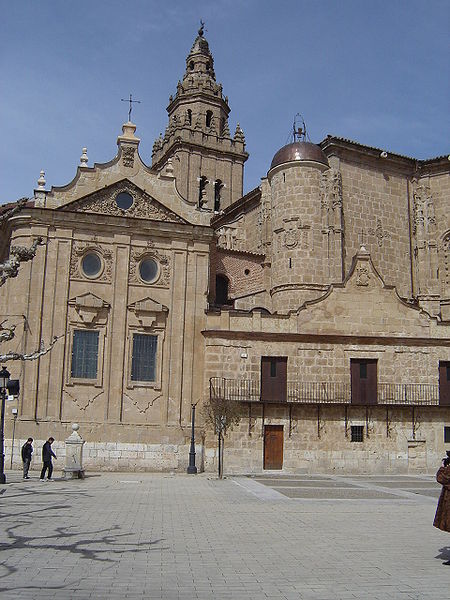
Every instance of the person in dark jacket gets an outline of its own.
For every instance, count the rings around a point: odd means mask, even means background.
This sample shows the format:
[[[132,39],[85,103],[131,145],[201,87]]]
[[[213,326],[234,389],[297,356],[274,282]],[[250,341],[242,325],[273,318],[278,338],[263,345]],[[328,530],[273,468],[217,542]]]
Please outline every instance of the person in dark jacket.
[[[34,439],[30,437],[24,444],[21,450],[21,454],[23,462],[23,479],[29,479],[28,473],[31,462],[33,450],[32,443]]]
[[[50,437],[44,445],[43,444],[42,453],[43,466],[39,480],[44,481],[46,472],[48,469],[48,480],[51,481],[52,474],[53,470],[52,457],[58,459],[54,453],[51,448],[52,443],[54,442],[54,438]]]
[[[436,474],[436,480],[442,485],[442,489],[437,508],[433,525],[438,528],[444,531],[450,532],[450,450],[447,453],[447,458],[443,460],[443,464]],[[449,562],[445,564],[450,564],[450,560]]]

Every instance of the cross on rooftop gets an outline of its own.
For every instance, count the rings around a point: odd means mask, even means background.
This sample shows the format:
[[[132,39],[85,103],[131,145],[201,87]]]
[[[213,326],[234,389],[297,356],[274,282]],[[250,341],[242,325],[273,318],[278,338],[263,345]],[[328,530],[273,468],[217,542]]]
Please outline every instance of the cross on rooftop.
[[[130,92],[129,99],[121,99],[121,101],[128,102],[129,102],[130,105],[128,113],[128,119],[129,123],[131,121],[132,103],[141,103],[141,101],[132,99],[132,95]]]

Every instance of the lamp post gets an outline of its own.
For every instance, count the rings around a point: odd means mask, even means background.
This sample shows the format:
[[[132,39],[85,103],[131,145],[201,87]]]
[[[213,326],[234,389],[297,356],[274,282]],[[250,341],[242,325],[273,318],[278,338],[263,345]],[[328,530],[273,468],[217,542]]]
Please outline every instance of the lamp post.
[[[3,366],[0,372],[0,384],[1,406],[0,438],[0,484],[6,484],[6,477],[4,471],[5,458],[4,451],[4,425],[5,409],[5,405],[7,394],[7,386],[10,379],[10,374],[7,370],[5,366]]]
[[[195,464],[195,455],[196,457],[195,448],[195,412],[196,404],[192,404],[192,421],[191,440],[189,456],[189,465],[187,469],[187,474],[197,474],[197,468]]]

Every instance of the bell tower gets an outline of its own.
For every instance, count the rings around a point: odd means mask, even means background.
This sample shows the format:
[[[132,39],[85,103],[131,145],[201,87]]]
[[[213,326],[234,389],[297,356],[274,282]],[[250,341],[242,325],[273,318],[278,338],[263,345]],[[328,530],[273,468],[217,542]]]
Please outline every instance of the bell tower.
[[[228,122],[229,109],[228,98],[222,94],[222,85],[216,82],[214,67],[214,60],[204,35],[204,26],[202,22],[200,29],[186,60],[186,70],[182,81],[178,82],[175,98],[170,96],[167,109],[169,120],[164,136],[160,135],[154,143],[152,155],[152,169],[162,170],[170,158],[171,160],[178,190],[182,196],[201,210],[219,212],[241,197],[243,193],[243,166],[249,155],[245,150],[245,137],[238,123],[233,137],[231,137]]]

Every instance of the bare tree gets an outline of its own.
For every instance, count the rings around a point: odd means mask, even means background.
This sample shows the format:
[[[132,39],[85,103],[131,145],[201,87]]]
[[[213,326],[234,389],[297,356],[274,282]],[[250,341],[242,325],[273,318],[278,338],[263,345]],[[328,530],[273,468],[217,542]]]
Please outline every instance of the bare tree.
[[[23,197],[8,208],[1,213],[0,214],[0,225],[5,222],[15,214],[19,212],[26,204],[30,200],[26,197]]]
[[[10,247],[9,258],[0,264],[0,287],[4,285],[8,279],[17,277],[21,264],[30,261],[35,257],[38,246],[45,244],[42,237],[37,237],[33,242],[30,247],[14,246]],[[56,335],[47,347],[41,339],[39,348],[29,353],[20,353],[11,351],[4,354],[0,354],[0,362],[5,362],[15,360],[25,361],[30,360],[34,360],[48,353],[59,338]],[[20,199],[12,206],[0,214],[0,228],[13,216],[22,210],[29,200],[27,197]],[[15,325],[8,325],[7,319],[0,323],[0,343],[11,341],[15,336]]]
[[[6,283],[7,279],[16,277],[21,263],[32,260],[36,254],[37,247],[44,244],[42,237],[37,237],[29,248],[18,246],[13,246],[10,248],[9,257],[7,260],[0,264],[0,287]],[[20,199],[12,206],[0,214],[0,227],[5,223],[13,216],[22,210],[29,200],[29,199],[25,197]]]
[[[231,400],[227,400],[222,397],[218,396],[216,397],[210,397],[207,402],[203,405],[202,414],[206,425],[209,425],[217,436],[218,440],[218,477],[222,480],[223,474],[224,437],[228,430],[239,424],[242,416],[241,407],[239,403]]]

